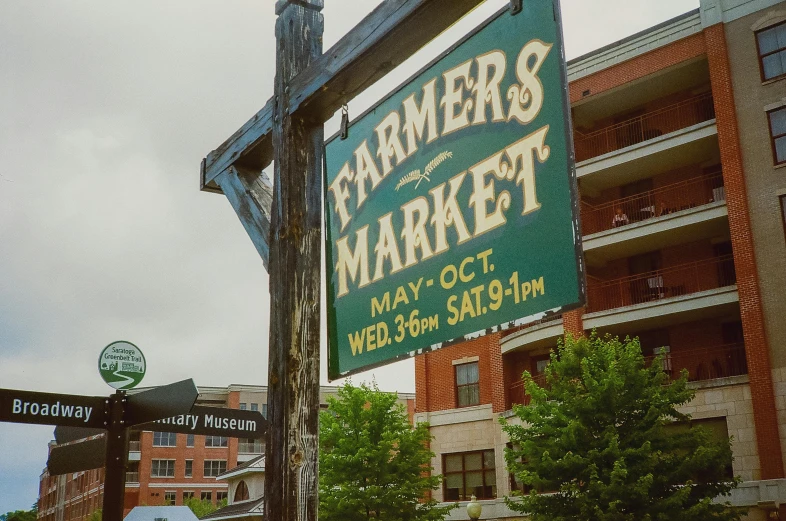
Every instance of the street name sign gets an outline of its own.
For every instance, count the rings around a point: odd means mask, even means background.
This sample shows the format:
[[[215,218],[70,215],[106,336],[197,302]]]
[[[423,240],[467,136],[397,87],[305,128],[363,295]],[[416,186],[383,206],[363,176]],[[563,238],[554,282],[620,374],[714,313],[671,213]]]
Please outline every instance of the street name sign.
[[[108,398],[88,396],[58,394],[6,389],[0,389],[0,421],[19,423],[101,428],[105,428],[108,414]]]
[[[54,431],[55,442],[58,444],[63,444],[78,440],[79,440],[105,433],[105,429],[77,427],[69,427],[58,425]]]
[[[581,306],[585,300],[576,182],[561,26],[557,1],[530,1],[514,16],[504,9],[350,125],[346,139],[334,138],[326,144],[324,174],[328,295],[329,379],[334,379],[458,341],[522,324],[546,313],[559,313]]]
[[[181,433],[243,438],[260,438],[266,434],[268,423],[264,416],[258,411],[241,410],[213,407],[194,406],[189,413],[162,419],[139,426],[141,429]]]
[[[123,390],[133,388],[140,383],[146,372],[146,363],[145,358],[140,349],[132,343],[124,341],[116,341],[105,347],[99,356],[98,367],[101,376],[107,384],[116,389]]]
[[[50,475],[58,475],[103,467],[105,464],[107,440],[105,434],[103,436],[67,445],[60,445],[52,448],[48,456],[47,465]]]
[[[195,384],[191,378],[182,381],[128,395],[128,405],[126,409],[124,421],[128,425],[137,425],[165,418],[191,410],[199,394]]]

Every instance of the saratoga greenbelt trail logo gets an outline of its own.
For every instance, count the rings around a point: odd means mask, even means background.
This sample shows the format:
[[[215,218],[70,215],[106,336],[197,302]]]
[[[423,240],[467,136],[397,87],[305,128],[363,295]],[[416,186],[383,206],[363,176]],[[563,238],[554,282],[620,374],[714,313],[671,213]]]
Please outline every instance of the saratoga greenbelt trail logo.
[[[580,241],[565,72],[557,4],[551,0],[532,0],[514,17],[505,10],[350,126],[348,139],[333,139],[326,145],[325,172],[329,309],[329,377],[334,379],[453,341],[525,322],[536,314],[565,311],[584,303],[583,269],[580,260]]]
[[[146,364],[144,356],[139,348],[130,342],[118,341],[110,344],[103,349],[99,358],[99,372],[104,381],[112,387],[120,390],[129,389],[137,386],[144,377],[146,370]]]

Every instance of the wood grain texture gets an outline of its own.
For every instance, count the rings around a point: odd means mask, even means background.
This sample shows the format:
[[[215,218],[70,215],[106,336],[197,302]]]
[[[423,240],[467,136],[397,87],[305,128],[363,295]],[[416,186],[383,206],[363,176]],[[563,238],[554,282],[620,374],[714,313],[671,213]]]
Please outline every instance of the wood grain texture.
[[[216,178],[216,182],[226,196],[236,213],[263,261],[265,268],[269,270],[270,234],[270,223],[272,207],[272,195],[273,187],[268,177],[262,172],[257,173],[240,167],[232,166]]]
[[[280,521],[317,521],[320,307],[321,250],[321,174],[323,135],[322,124],[310,125],[301,118],[292,116],[289,107],[289,82],[322,54],[323,16],[316,10],[290,5],[280,14],[276,24],[277,48],[276,99],[273,135],[275,172],[271,221],[270,274],[271,310],[269,352],[268,405],[270,427],[266,442],[265,503],[265,518]]]
[[[293,78],[289,86],[290,96],[286,112],[320,125],[328,119],[343,105],[389,72],[483,1],[479,0],[385,0],[330,49]],[[275,101],[271,98],[265,106],[220,146],[205,158],[201,174],[201,188],[205,191],[217,191],[215,179],[233,164],[240,164],[251,169],[261,170],[270,164],[273,152],[271,136]]]

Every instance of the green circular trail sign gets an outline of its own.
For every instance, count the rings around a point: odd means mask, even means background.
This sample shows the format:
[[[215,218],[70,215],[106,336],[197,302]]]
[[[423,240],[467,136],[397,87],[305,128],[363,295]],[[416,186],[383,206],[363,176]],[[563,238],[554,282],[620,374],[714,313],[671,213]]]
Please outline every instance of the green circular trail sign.
[[[143,354],[139,348],[130,342],[122,341],[116,341],[105,347],[100,354],[98,365],[100,374],[104,381],[112,387],[120,390],[133,388],[141,382],[146,372],[146,362]]]

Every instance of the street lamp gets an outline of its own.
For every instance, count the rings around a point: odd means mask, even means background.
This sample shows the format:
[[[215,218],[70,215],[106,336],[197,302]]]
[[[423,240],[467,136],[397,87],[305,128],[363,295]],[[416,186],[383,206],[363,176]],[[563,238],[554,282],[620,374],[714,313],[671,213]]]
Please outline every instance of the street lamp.
[[[467,512],[470,520],[475,521],[479,520],[481,515],[482,510],[482,506],[477,500],[475,495],[472,495],[470,501],[467,505]]]

